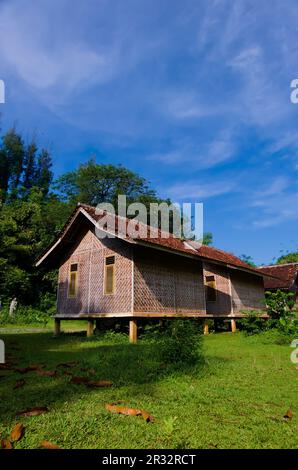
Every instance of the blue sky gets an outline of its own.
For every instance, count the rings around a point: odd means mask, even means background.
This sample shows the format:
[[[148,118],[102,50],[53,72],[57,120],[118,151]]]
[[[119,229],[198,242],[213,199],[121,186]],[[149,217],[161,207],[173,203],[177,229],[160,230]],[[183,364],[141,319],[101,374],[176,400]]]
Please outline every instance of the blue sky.
[[[162,196],[169,196],[175,201],[204,202],[205,229],[213,232],[215,246],[235,253],[251,255],[257,263],[268,263],[283,250],[297,250],[298,208],[298,106],[290,102],[290,82],[298,76],[298,10],[296,1],[240,0],[84,0],[0,0],[0,78],[6,83],[6,103],[0,105],[2,130],[15,124],[28,140],[35,135],[40,145],[49,146],[53,154],[55,175],[74,168],[94,153],[98,162],[121,163],[146,177]]]

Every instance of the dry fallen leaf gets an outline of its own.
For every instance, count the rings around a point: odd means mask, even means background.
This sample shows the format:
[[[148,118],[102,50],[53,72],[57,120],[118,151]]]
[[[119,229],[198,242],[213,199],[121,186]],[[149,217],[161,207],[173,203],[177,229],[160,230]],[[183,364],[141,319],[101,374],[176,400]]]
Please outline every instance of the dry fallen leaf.
[[[89,387],[109,387],[113,385],[114,384],[110,381],[106,380],[102,380],[94,381],[91,380],[85,383]]]
[[[43,413],[49,412],[49,409],[45,406],[43,407],[35,407],[28,409],[25,410],[18,413],[17,414],[17,415],[22,416],[35,416],[39,415]]]
[[[108,404],[105,406],[107,410],[113,413],[116,413],[131,416],[142,416],[145,421],[148,422],[153,422],[154,420],[153,416],[152,416],[147,412],[143,410],[136,409],[120,406],[119,406],[112,404]]]
[[[24,379],[19,379],[21,380],[17,380],[13,388],[15,390],[24,386],[26,382],[25,381]]]
[[[24,425],[21,423],[17,423],[11,432],[10,436],[10,440],[13,441],[18,441],[23,437],[25,429]]]
[[[293,417],[293,413],[291,409],[288,409],[285,415],[284,414],[284,418],[289,419],[291,419]]]
[[[143,419],[147,422],[153,422],[154,420],[153,416],[148,413],[147,411],[141,410],[142,415]]]
[[[12,443],[7,439],[1,439],[0,444],[0,448],[3,449],[13,449]]]
[[[42,448],[49,449],[60,449],[60,447],[59,447],[55,444],[54,444],[47,440],[43,440],[40,445]]]
[[[87,384],[85,383],[89,382],[89,378],[85,377],[77,376],[72,376],[72,379],[71,377],[70,383],[75,384]]]

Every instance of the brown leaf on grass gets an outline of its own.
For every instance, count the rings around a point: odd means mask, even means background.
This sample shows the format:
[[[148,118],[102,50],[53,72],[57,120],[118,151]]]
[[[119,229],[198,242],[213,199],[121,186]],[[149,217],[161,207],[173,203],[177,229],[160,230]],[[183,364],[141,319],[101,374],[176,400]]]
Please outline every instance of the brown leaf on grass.
[[[36,371],[37,375],[42,376],[52,377],[56,377],[58,375],[56,370],[54,371],[48,371],[38,370]]]
[[[285,419],[291,419],[293,417],[293,413],[291,409],[288,409],[285,415],[284,416]]]
[[[13,429],[12,430],[10,436],[10,440],[13,441],[18,441],[23,437],[25,429],[24,425],[21,423],[17,423]]]
[[[35,416],[39,415],[43,413],[49,412],[49,409],[45,406],[41,407],[35,407],[24,410],[18,413],[17,414],[17,415],[22,416]]]
[[[146,422],[154,422],[154,420],[153,416],[148,413],[147,411],[143,410],[141,410],[141,414],[143,418]]]
[[[103,380],[93,381],[91,380],[85,383],[89,387],[109,387],[113,385],[113,382],[107,380]]]
[[[47,440],[43,440],[40,445],[42,448],[49,449],[60,449],[60,447],[55,444],[54,444]]]
[[[42,364],[33,364],[23,368],[19,368],[15,369],[15,373],[16,372],[23,374],[33,371],[35,371],[39,370],[45,366]]]
[[[13,449],[12,443],[7,439],[1,439],[0,442],[0,448],[3,449]]]
[[[87,384],[85,383],[89,382],[89,378],[87,377],[76,376],[72,376],[71,381],[70,379],[70,383],[75,384]]]
[[[121,414],[129,416],[142,416],[145,421],[148,422],[153,422],[154,420],[153,416],[150,415],[147,411],[143,410],[136,409],[120,406],[119,406],[112,404],[108,404],[104,406],[107,410],[113,413]]]
[[[13,388],[15,390],[20,388],[24,386],[26,382],[25,381],[24,379],[19,379],[21,380],[17,380]]]

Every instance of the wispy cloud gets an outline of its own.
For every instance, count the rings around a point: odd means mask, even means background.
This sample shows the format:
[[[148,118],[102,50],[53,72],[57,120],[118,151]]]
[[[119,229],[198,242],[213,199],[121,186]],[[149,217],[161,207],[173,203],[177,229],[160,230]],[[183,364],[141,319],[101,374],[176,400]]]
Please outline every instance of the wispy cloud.
[[[183,163],[191,164],[193,169],[206,169],[215,167],[232,159],[236,155],[237,147],[236,136],[231,130],[225,129],[216,136],[212,142],[208,143],[201,143],[200,145],[196,145],[192,142],[186,142],[178,143],[175,149],[170,151],[156,153],[148,156],[148,160],[157,161],[163,164],[170,165],[179,165]]]
[[[297,185],[288,179],[282,177],[278,177],[267,186],[253,193],[250,205],[258,210],[252,224],[252,226],[256,228],[269,228],[267,227],[278,225],[289,220],[298,220],[298,191]]]
[[[236,183],[229,181],[223,180],[221,181],[215,181],[207,184],[194,181],[190,181],[182,183],[177,184],[167,187],[167,193],[170,197],[176,201],[196,199],[197,200],[203,200],[222,195],[230,193],[236,190]]]

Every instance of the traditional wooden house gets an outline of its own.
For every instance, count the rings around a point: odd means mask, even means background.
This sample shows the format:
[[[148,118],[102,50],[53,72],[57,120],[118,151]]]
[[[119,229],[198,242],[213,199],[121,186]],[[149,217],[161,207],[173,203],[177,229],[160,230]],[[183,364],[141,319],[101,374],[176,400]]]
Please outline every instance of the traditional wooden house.
[[[264,279],[264,284],[265,290],[271,291],[275,291],[280,290],[287,292],[291,292],[295,295],[296,303],[298,305],[298,262],[296,263],[291,263],[275,265],[265,266],[260,267],[259,270],[265,274],[270,275]]]
[[[87,334],[92,335],[95,320],[113,317],[126,317],[130,323],[130,340],[135,343],[137,336],[137,322],[139,318],[192,317],[203,319],[222,318],[231,320],[232,331],[236,330],[236,319],[242,317],[245,310],[264,308],[264,295],[263,272],[251,267],[232,254],[207,246],[200,246],[194,242],[181,240],[170,236],[166,239],[159,230],[157,238],[147,236],[133,238],[120,231],[120,218],[114,215],[115,225],[114,238],[99,238],[95,233],[106,230],[98,225],[104,213],[98,213],[94,208],[80,203],[66,224],[60,236],[38,261],[37,266],[43,265],[49,269],[59,268],[59,274],[57,298],[57,312],[55,316],[55,330],[58,335],[60,330],[60,320],[77,319],[88,320]],[[123,225],[127,228],[128,218]],[[206,322],[205,333],[208,327]]]

